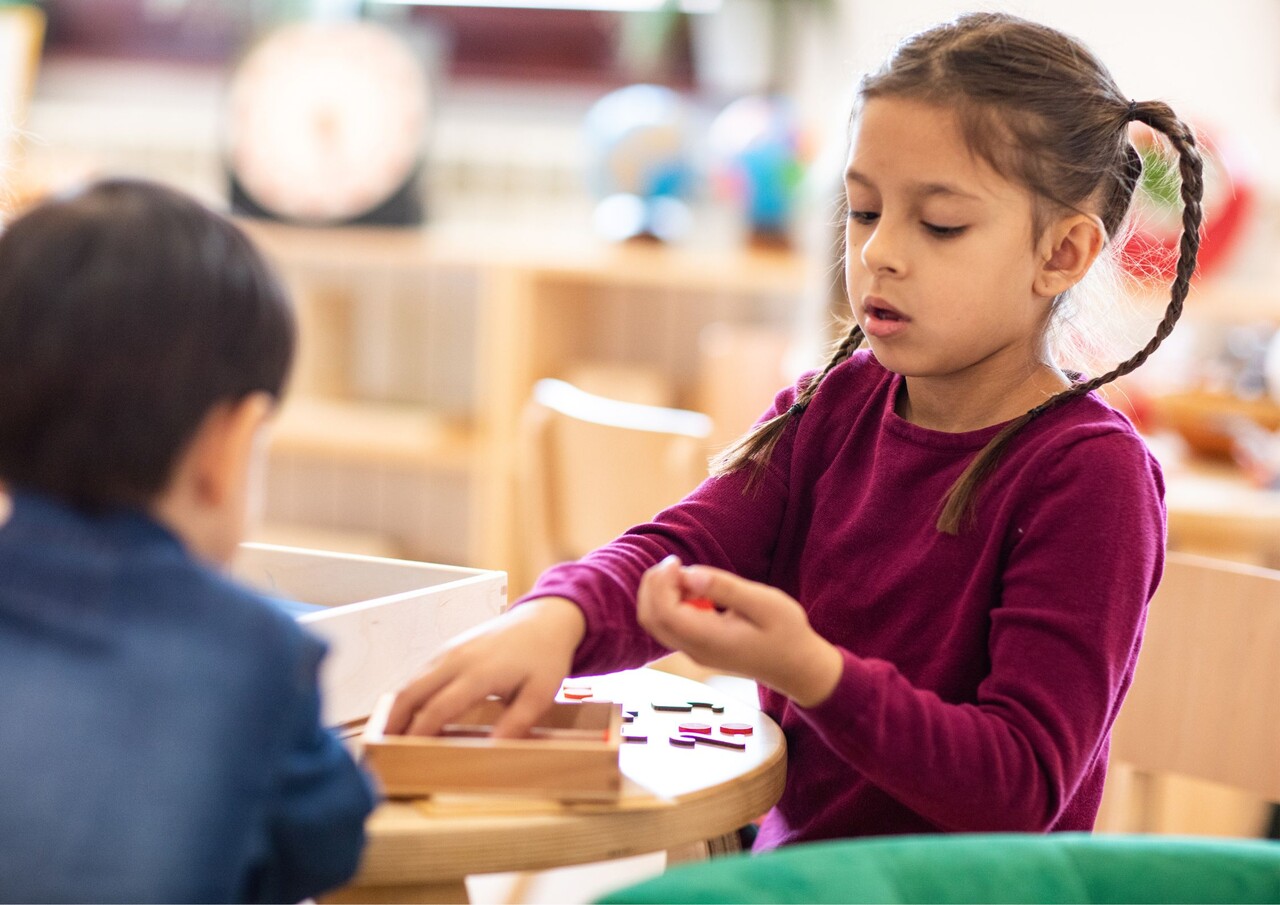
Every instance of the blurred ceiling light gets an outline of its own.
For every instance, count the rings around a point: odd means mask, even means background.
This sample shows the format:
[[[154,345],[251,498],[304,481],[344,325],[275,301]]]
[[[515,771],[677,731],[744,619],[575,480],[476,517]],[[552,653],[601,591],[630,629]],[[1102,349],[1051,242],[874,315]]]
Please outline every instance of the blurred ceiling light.
[[[454,6],[504,8],[609,11],[655,11],[667,6],[666,0],[468,0],[397,0],[371,0],[377,3],[392,5],[433,6]],[[679,0],[679,10],[688,13],[712,13],[720,8],[722,0]]]

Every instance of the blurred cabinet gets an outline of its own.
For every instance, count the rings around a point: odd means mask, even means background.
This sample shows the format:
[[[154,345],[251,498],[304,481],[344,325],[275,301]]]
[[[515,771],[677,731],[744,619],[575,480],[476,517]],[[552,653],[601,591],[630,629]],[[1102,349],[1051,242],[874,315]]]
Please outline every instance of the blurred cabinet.
[[[320,229],[253,221],[241,223],[288,282],[300,314],[300,347],[293,383],[273,437],[266,517],[272,524],[366,540],[381,552],[487,568],[513,569],[523,534],[515,504],[515,478],[521,457],[518,419],[536,381],[602,363],[641,367],[660,374],[675,390],[671,404],[695,404],[700,330],[715,322],[791,327],[807,270],[797,255],[779,251],[720,246],[615,245],[558,230],[340,228]]]

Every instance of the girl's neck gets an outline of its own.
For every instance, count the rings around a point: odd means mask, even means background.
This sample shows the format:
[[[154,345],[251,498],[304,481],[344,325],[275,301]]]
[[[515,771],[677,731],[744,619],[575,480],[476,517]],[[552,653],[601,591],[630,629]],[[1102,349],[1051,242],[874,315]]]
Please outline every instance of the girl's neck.
[[[946,377],[906,377],[895,407],[896,413],[905,420],[923,428],[951,433],[969,432],[1006,422],[1023,414],[1071,385],[1067,377],[1053,365],[1039,363],[1011,379],[987,380],[979,383],[953,375]]]

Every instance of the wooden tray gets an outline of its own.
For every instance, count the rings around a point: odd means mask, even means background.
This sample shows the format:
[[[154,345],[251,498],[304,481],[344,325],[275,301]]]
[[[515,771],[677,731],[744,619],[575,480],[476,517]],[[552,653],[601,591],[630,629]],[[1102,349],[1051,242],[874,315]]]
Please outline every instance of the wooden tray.
[[[497,740],[486,737],[502,708],[499,702],[484,702],[445,728],[446,735],[431,737],[385,735],[384,729],[394,697],[388,694],[379,701],[363,732],[362,743],[366,765],[378,776],[387,797],[412,797],[457,792],[546,797],[569,801],[613,801],[621,790],[619,751],[621,736],[621,704],[599,702],[556,703],[534,728],[530,738]]]

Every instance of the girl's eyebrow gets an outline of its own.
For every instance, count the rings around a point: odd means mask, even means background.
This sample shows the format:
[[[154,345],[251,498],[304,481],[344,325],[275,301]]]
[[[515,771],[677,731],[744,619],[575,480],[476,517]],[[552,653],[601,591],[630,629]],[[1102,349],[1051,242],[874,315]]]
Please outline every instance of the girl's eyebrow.
[[[979,196],[947,183],[931,182],[927,183],[912,183],[909,188],[912,194],[922,197],[929,197],[939,195],[946,195],[973,200],[982,200]],[[854,183],[874,189],[875,185],[869,178],[856,170],[849,168],[845,175],[846,182]]]

